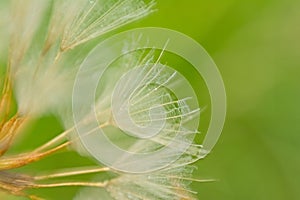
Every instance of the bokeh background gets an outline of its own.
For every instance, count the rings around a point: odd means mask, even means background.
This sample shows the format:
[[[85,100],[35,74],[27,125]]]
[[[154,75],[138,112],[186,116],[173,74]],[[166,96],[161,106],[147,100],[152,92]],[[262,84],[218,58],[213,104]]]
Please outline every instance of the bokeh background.
[[[129,26],[127,28],[150,26],[155,26],[169,28],[182,32],[198,41],[208,52],[217,64],[223,77],[227,92],[228,104],[227,120],[221,137],[217,145],[209,156],[197,163],[198,169],[194,177],[203,178],[215,178],[216,182],[192,184],[193,189],[198,192],[199,199],[214,200],[300,200],[300,105],[300,0],[212,0],[208,1],[200,0],[157,0],[157,10],[148,17]],[[52,137],[61,131],[62,127],[57,119],[50,114],[41,118],[27,130],[25,135],[17,142],[11,153],[29,149]],[[41,162],[22,169],[22,171],[43,170],[92,164],[93,162],[74,153],[61,153],[53,157],[48,158]],[[38,191],[44,196],[54,200],[71,199],[78,188],[59,188]],[[0,194],[0,199],[24,199]]]
[[[246,0],[242,1],[234,0],[214,0],[210,1],[194,0],[181,1],[173,0],[158,1],[158,12],[144,21],[148,25],[162,26],[180,31],[190,36],[203,45],[216,62],[223,77],[227,91],[228,103],[228,110],[226,124],[220,140],[211,155],[198,163],[198,176],[203,177],[210,177],[218,179],[218,181],[206,184],[194,184],[199,194],[199,199],[218,200],[269,200],[300,199],[300,124],[300,80],[300,1],[294,0]]]

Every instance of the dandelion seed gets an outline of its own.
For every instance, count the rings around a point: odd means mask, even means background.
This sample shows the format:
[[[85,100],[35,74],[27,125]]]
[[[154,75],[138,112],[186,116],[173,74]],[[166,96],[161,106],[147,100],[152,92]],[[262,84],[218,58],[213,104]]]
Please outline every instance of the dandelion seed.
[[[43,50],[43,54],[44,54],[54,45],[58,42],[59,44],[62,38],[63,34],[66,29],[68,24],[72,21],[82,8],[84,1],[80,0],[74,1],[70,0],[58,1],[60,0],[55,0],[53,3],[53,7],[51,15],[50,22],[48,29],[47,36],[45,41],[45,45]]]
[[[84,5],[82,10],[78,14],[66,30],[63,36],[61,47],[62,51],[73,48],[76,46],[92,39],[126,24],[136,20],[148,14],[151,10],[154,4],[155,3],[146,4],[142,1],[138,0],[119,0],[110,4],[105,5],[105,2],[98,0],[93,1],[89,1]]]
[[[136,200],[146,199],[149,200],[159,200],[157,199],[166,200],[190,200],[197,199],[195,196],[196,192],[189,189],[189,184],[193,181],[208,182],[213,180],[199,180],[191,178],[193,170],[196,168],[188,165],[178,167],[178,163],[175,163],[164,169],[160,170],[156,172],[141,174],[119,174],[119,176],[108,181],[106,186],[102,189],[90,188],[85,188],[79,191],[75,197],[75,200],[89,199],[92,197],[95,199],[100,199],[109,200],[113,199]]]

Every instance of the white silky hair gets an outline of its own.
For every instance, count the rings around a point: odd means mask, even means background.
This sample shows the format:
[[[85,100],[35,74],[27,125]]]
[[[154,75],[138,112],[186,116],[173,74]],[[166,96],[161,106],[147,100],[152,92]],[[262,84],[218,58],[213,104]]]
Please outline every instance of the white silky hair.
[[[107,190],[113,198],[117,199],[132,200],[139,200],[143,199],[156,200],[178,200],[187,199],[191,200],[196,199],[194,196],[195,192],[191,191],[188,187],[191,181],[187,179],[192,175],[193,167],[189,166],[183,166],[185,167],[173,168],[168,168],[154,172],[140,175],[134,174],[125,174],[115,179],[111,180],[107,187]]]
[[[131,166],[133,161],[137,163],[142,161],[144,166],[148,162],[150,167],[155,161],[156,165],[162,165],[170,163],[184,154],[194,154],[192,156],[198,159],[197,154],[200,152],[201,146],[192,144],[197,131],[199,119],[199,108],[194,109],[190,109],[188,102],[190,96],[183,98],[178,98],[176,88],[171,86],[173,81],[183,84],[181,77],[176,77],[177,73],[161,65],[154,63],[154,65],[143,66],[139,71],[128,71],[130,75],[123,77],[125,82],[120,81],[112,98],[112,111],[115,123],[118,128],[129,135],[138,138],[129,148],[130,151],[136,153],[149,153],[159,151],[164,148],[170,153],[166,154],[160,153],[152,161],[148,160],[138,160],[134,161],[125,156],[117,161],[115,165],[122,166],[127,166],[129,161]],[[192,125],[186,126],[185,121],[195,121]],[[193,146],[193,151],[190,147]]]
[[[140,0],[120,0],[116,1],[94,0],[86,1],[81,6],[83,7],[67,27],[63,35],[61,49],[65,49],[74,48],[74,47],[98,36],[108,32],[133,21],[144,16],[150,13],[154,2],[147,4]]]
[[[86,117],[81,121],[88,121],[95,112],[98,117],[98,122],[104,123],[111,118],[111,125],[122,131],[111,131],[106,135],[109,137],[126,133],[125,135],[140,136],[149,134],[153,136],[157,134],[157,137],[151,137],[146,144],[140,144],[135,141],[132,145],[144,147],[143,152],[156,150],[174,140],[174,136],[178,135],[176,144],[178,145],[186,143],[190,143],[198,132],[197,129],[199,121],[199,110],[196,98],[184,83],[185,92],[179,98],[167,87],[174,88],[178,86],[182,86],[183,81],[181,76],[173,70],[163,65],[154,62],[153,53],[136,52],[134,55],[127,55],[118,61],[104,73],[99,83],[99,92],[96,96],[95,110],[85,111]],[[69,111],[69,117],[63,117],[70,122],[67,126],[71,128],[72,120],[72,113]],[[94,73],[90,70],[91,75],[85,74],[88,80]],[[156,108],[161,108],[155,114],[152,110]],[[86,151],[76,149],[84,155]],[[124,143],[126,138],[122,138],[120,143]],[[130,105],[125,106],[125,102],[130,102]],[[120,82],[122,76],[125,82]],[[135,147],[136,152],[141,151]],[[192,98],[185,95],[192,95]],[[77,134],[71,137],[76,138]],[[118,89],[117,85],[121,86]]]
[[[67,98],[70,97],[72,88],[73,81],[72,78],[76,76],[73,74],[71,70],[63,69],[58,69],[57,66],[52,66],[53,63],[45,61],[42,67],[37,68],[35,62],[24,64],[15,74],[15,86],[16,96],[19,105],[18,112],[25,115],[39,115],[43,113],[56,110],[58,105],[63,105],[67,102]]]
[[[181,200],[185,199],[192,200],[196,200],[196,192],[189,189],[189,186],[192,181],[199,181],[192,178],[192,174],[195,167],[188,165],[178,167],[177,160],[176,162],[164,169],[155,172],[140,174],[119,174],[119,176],[110,180],[105,188],[89,188],[87,187],[80,190],[73,199],[76,200],[93,199],[89,197],[92,197],[96,200],[114,200],[112,199],[119,200],[119,199],[126,200],[145,200],[143,199],[152,200]],[[94,181],[100,181],[101,179],[95,177]],[[179,158],[178,162],[181,162]]]
[[[28,0],[24,1],[16,0],[11,1],[12,12],[10,22],[10,41],[8,62],[12,76],[13,85],[16,90],[16,97],[20,114],[29,115],[39,115],[48,111],[52,111],[56,112],[67,100],[71,98],[72,85],[76,74],[74,73],[80,66],[74,63],[77,59],[82,60],[84,55],[68,57],[68,51],[101,35],[142,17],[148,14],[152,10],[153,3],[147,4],[140,0],[127,0],[123,1],[111,0],[96,0],[92,1],[80,0],[76,1],[70,0],[66,0],[62,1],[58,0]],[[44,24],[48,25],[45,35],[40,35],[40,30],[43,34]],[[51,13],[48,24],[47,14]],[[1,42],[1,46],[5,44]]]
[[[170,88],[177,88],[174,86],[181,86],[183,79],[173,70],[164,65],[159,64],[159,60],[155,60],[153,52],[148,53],[139,52],[135,54],[128,54],[116,62],[114,66],[107,70],[100,85],[100,90],[96,108],[102,109],[117,110],[105,114],[112,115],[114,131],[109,131],[104,129],[108,137],[112,138],[112,135],[128,134],[130,138],[141,136],[138,128],[144,128],[144,134],[149,134],[152,136],[142,140],[137,139],[130,143],[127,150],[136,153],[150,153],[160,149],[172,142],[176,145],[172,148],[177,148],[185,144],[191,144],[186,150],[178,155],[179,159],[162,169],[154,172],[138,174],[124,173],[120,173],[119,177],[111,180],[105,190],[97,188],[85,188],[79,191],[74,200],[89,199],[89,194],[96,198],[105,200],[114,199],[134,200],[143,199],[155,200],[158,199],[194,199],[193,192],[188,189],[189,179],[194,168],[188,165],[200,159],[199,154],[202,145],[193,144],[194,136],[198,134],[197,127],[199,120],[200,109],[195,101],[194,96],[186,96],[191,91],[185,86],[185,92],[179,97]],[[168,157],[157,157],[156,159],[162,162],[169,162]],[[127,159],[124,157],[117,161],[122,165],[126,165]],[[161,107],[158,113],[150,112],[155,107]],[[121,137],[119,144],[126,143],[126,137]],[[152,120],[165,123],[159,125],[151,123]],[[99,117],[104,113],[99,110]],[[105,120],[110,117],[104,116]],[[123,115],[123,111],[128,113]],[[139,161],[135,162],[138,166]],[[127,120],[131,120],[130,124]],[[85,150],[81,148],[79,151]]]

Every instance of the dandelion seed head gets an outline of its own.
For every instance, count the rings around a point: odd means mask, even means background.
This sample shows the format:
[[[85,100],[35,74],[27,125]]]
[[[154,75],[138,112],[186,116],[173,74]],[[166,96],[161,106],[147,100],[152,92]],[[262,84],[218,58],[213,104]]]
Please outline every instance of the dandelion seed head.
[[[74,126],[87,128],[85,133],[80,139],[93,134],[100,129],[105,133],[107,138],[112,138],[117,134],[117,139],[126,144],[124,149],[118,147],[117,155],[113,153],[107,144],[92,140],[92,148],[98,151],[97,146],[104,147],[100,153],[109,157],[111,162],[104,162],[116,176],[107,181],[94,183],[86,182],[54,184],[44,185],[45,187],[79,185],[101,187],[101,193],[106,189],[107,198],[130,200],[147,199],[177,200],[194,199],[194,192],[189,189],[193,168],[190,164],[200,159],[202,146],[193,143],[198,128],[200,112],[197,99],[187,80],[174,69],[162,63],[160,59],[164,50],[156,60],[153,48],[149,53],[142,52],[131,56],[128,52],[135,44],[133,43],[124,48],[124,57],[114,63],[112,68],[106,70],[100,82],[98,73],[94,73],[102,61],[95,57],[89,62],[86,58],[84,63],[92,64],[92,68],[84,72],[86,76],[79,81],[93,80],[100,83],[95,92],[95,104],[86,106],[83,100],[88,91],[84,91],[82,97],[74,100],[83,106],[82,117],[78,124],[72,124],[72,110],[64,104],[71,99],[71,89],[78,67],[77,60],[83,60],[84,54],[75,59],[70,52],[76,53],[76,47],[121,26],[138,19],[152,12],[153,2],[147,4],[140,0],[118,0],[114,1],[94,0],[63,1],[53,0],[35,0],[21,1],[13,0],[10,33],[10,50],[8,60],[9,73],[18,105],[17,115],[32,116],[37,116],[53,109],[59,109],[69,110],[63,114],[70,115],[62,119],[66,128],[73,127],[61,135],[69,134],[70,141],[63,144],[72,143],[74,149],[86,156],[86,151],[75,133]],[[75,199],[99,198],[100,188],[93,188],[98,191],[88,193],[88,198],[81,190]],[[48,148],[61,141],[62,135],[41,147]],[[43,23],[47,24],[47,33],[39,39],[35,38],[43,28]],[[5,21],[0,19],[0,27],[6,27]],[[47,13],[51,13],[48,23]],[[89,151],[92,157],[94,152]],[[0,35],[5,34],[5,30]]]

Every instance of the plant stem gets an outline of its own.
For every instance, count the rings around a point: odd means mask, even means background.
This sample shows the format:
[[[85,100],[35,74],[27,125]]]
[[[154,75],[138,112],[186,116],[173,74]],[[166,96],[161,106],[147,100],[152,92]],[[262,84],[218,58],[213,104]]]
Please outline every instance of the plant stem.
[[[45,157],[50,155],[64,148],[70,144],[70,142],[66,142],[62,144],[45,152],[41,153],[33,152],[22,154],[17,156],[0,159],[0,170],[7,170],[24,166],[30,163],[40,160]]]
[[[101,172],[105,172],[110,170],[110,168],[106,167],[101,168],[97,167],[97,168],[94,167],[90,169],[85,168],[83,169],[67,170],[60,172],[47,175],[37,176],[33,178],[36,180],[42,180],[54,178],[70,176],[86,174]]]
[[[53,145],[54,145],[59,142],[60,142],[67,137],[69,133],[75,130],[75,127],[73,127],[61,133],[57,136],[51,140],[35,150],[33,151],[36,152],[40,152],[52,146]]]
[[[60,183],[44,184],[37,184],[33,185],[33,188],[46,188],[59,187],[76,186],[83,186],[94,187],[98,187],[102,188],[106,187],[108,182],[64,182]]]
[[[64,140],[71,132],[76,130],[75,126],[61,133],[57,136],[45,144],[33,151],[34,152],[39,152],[43,151],[52,146],[55,145],[60,142],[63,142]],[[88,132],[83,136],[85,136],[89,134],[95,130],[99,128],[103,128],[110,125],[110,123],[108,122],[106,122],[104,123],[92,130]],[[69,141],[69,145],[70,144],[79,139],[79,137],[77,137],[73,140]]]

